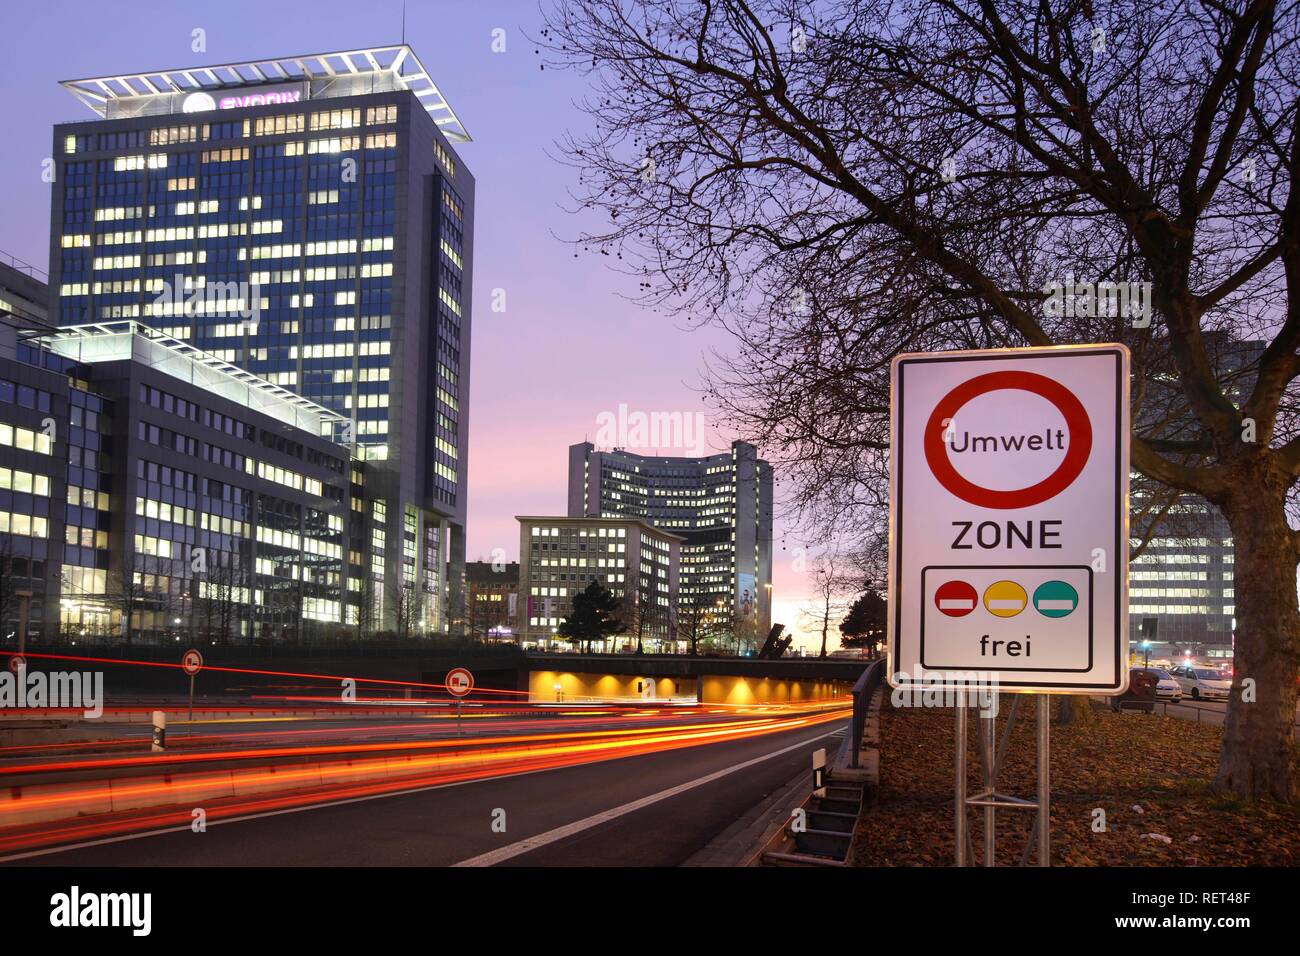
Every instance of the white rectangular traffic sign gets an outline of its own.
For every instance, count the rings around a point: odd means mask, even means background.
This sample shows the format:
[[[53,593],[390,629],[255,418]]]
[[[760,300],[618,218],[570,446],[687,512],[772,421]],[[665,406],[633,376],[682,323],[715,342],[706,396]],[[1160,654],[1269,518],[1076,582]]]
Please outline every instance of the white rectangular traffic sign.
[[[889,616],[889,679],[892,686],[962,686],[976,681],[998,684],[998,689],[1115,695],[1126,689],[1128,649],[1127,596],[1129,433],[1129,354],[1122,344],[900,355],[891,368],[892,409]]]

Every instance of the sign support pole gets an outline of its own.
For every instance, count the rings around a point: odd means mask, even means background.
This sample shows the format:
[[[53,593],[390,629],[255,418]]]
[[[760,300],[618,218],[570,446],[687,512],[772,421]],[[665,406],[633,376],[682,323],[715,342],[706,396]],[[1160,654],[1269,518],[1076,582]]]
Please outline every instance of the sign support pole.
[[[194,691],[195,687],[195,674],[190,674],[189,704],[188,721],[193,722]]]
[[[1035,801],[998,792],[997,781],[1015,724],[1018,700],[1008,709],[1007,724],[999,743],[996,721],[996,707],[992,704],[980,706],[977,745],[981,765],[983,788],[972,796],[967,787],[969,713],[964,692],[959,692],[955,715],[955,866],[970,866],[973,861],[974,851],[970,842],[968,813],[971,808],[983,808],[983,867],[996,867],[996,810],[1000,809],[1036,810],[1035,825],[1030,831],[1019,865],[1026,866],[1037,845],[1038,851],[1037,866],[1050,866],[1050,695],[1037,695],[1037,784]]]
[[[994,704],[986,704],[980,708],[980,748],[985,790],[989,796],[996,795],[996,780],[997,768],[996,764],[997,742],[996,711]],[[984,804],[984,867],[992,867],[996,866],[996,806],[992,800]]]
[[[1037,763],[1038,779],[1038,866],[1043,867],[1050,866],[1050,716],[1051,696],[1047,694],[1039,695],[1038,706],[1038,726]]]
[[[968,862],[966,853],[968,844],[966,808],[967,804],[967,712],[964,693],[959,693],[956,706],[955,763],[955,838],[956,852],[955,865],[959,867],[967,866]]]

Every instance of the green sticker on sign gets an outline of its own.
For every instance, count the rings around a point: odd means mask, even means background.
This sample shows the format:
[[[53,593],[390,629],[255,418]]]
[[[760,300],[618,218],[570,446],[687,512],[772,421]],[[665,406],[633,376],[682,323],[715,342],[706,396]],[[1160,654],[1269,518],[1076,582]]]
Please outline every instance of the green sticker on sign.
[[[1034,592],[1033,601],[1035,608],[1045,616],[1053,618],[1062,618],[1073,612],[1078,604],[1078,593],[1074,587],[1064,581],[1055,580],[1042,583]]]

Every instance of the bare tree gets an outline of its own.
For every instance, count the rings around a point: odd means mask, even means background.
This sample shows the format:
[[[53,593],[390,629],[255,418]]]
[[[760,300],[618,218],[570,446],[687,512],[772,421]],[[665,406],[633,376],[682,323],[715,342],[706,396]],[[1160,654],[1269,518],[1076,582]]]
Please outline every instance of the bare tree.
[[[373,571],[370,567],[365,567],[360,578],[361,586],[358,592],[359,601],[355,631],[356,637],[360,640],[364,639],[376,629],[379,616],[379,610],[376,606],[376,597],[379,593]]]
[[[1239,795],[1295,798],[1291,750],[1300,658],[1300,618],[1295,583],[1300,537],[1287,520],[1300,470],[1296,385],[1300,359],[1300,222],[1295,77],[1300,74],[1299,8],[1266,0],[1171,5],[1153,0],[964,0],[799,2],[786,0],[555,0],[542,36],[551,63],[590,75],[593,133],[564,141],[567,158],[582,172],[576,211],[602,220],[581,237],[580,245],[637,275],[646,304],[717,322],[735,334],[736,356],[716,367],[707,385],[713,400],[796,476],[784,492],[794,502],[830,504],[843,519],[884,505],[888,430],[888,362],[897,352],[1123,340],[1134,354],[1132,465],[1156,484],[1209,499],[1228,519],[1236,547],[1236,685],[1251,681],[1252,695],[1232,695],[1216,786]],[[1148,307],[1138,311],[1055,308],[1048,291],[1077,281],[1149,289]],[[1231,398],[1232,353],[1245,339],[1264,344],[1243,370],[1240,402]]]
[[[707,635],[709,615],[714,604],[704,595],[695,590],[679,602],[677,613],[679,638],[687,642],[690,656],[698,656],[700,643]]]
[[[826,657],[829,631],[847,612],[851,603],[849,599],[855,591],[857,577],[848,570],[848,562],[834,547],[828,547],[814,558],[809,576],[813,585],[814,604],[803,610],[803,617],[809,625],[820,630],[821,638],[819,656]]]
[[[118,568],[110,570],[107,576],[106,598],[120,616],[121,633],[127,646],[132,643],[139,614],[159,603],[159,593],[155,590],[146,589],[143,579],[142,565],[134,552],[128,550],[123,555],[122,562]]]
[[[245,585],[237,554],[211,550],[206,572],[195,593],[195,605],[207,640],[225,644],[240,632],[240,624],[245,618],[249,590]]]
[[[389,595],[393,612],[395,636],[401,641],[407,640],[411,635],[417,618],[418,601],[417,592],[413,583],[405,580],[403,574],[399,573],[393,576],[389,589]]]

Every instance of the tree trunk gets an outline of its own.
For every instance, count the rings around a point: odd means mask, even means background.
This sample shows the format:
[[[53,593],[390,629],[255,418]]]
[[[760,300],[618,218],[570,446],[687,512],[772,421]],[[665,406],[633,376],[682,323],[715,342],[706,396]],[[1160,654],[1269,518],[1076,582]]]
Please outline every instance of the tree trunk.
[[[1090,726],[1098,722],[1097,717],[1092,707],[1091,698],[1085,695],[1057,695],[1059,700],[1056,723],[1063,726],[1072,725]]]
[[[1233,689],[1228,703],[1216,789],[1244,797],[1292,801],[1296,794],[1292,763],[1297,697],[1297,678],[1300,673],[1300,608],[1297,601],[1297,546],[1284,514],[1284,491],[1275,490],[1278,483],[1253,479],[1237,482],[1222,506],[1234,536],[1234,600],[1236,621]]]

